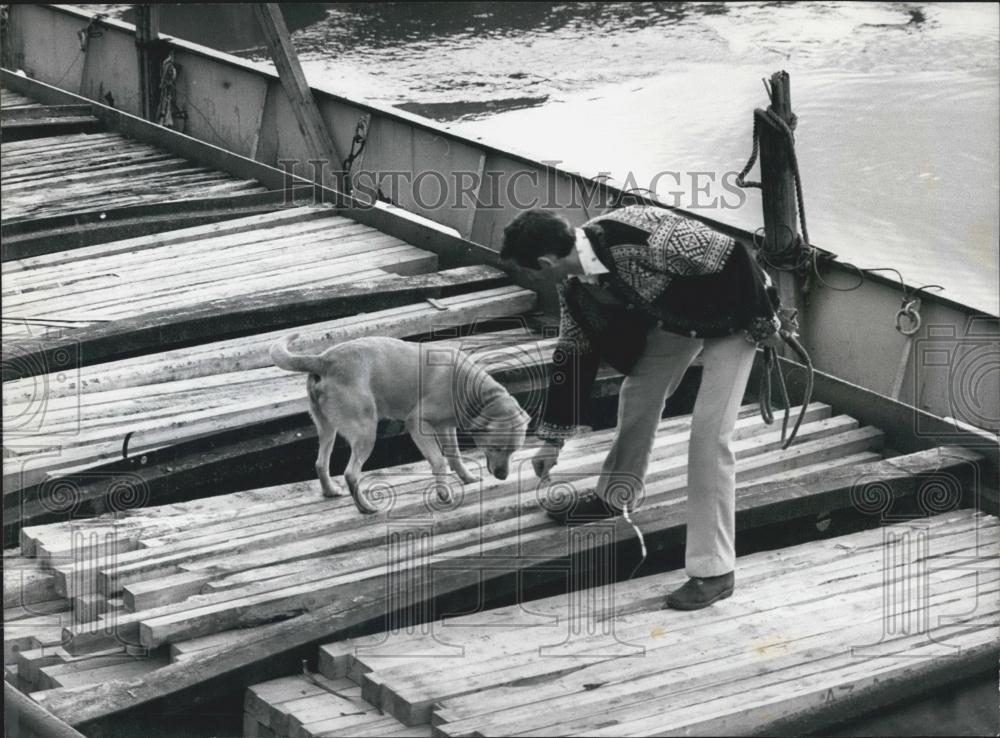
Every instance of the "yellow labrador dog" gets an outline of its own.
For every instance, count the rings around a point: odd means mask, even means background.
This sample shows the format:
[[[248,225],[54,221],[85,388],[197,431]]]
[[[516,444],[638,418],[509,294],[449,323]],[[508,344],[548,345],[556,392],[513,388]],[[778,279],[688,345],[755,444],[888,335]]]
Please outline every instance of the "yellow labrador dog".
[[[319,452],[315,466],[325,497],[343,495],[329,475],[329,461],[338,432],[348,443],[352,451],[344,476],[356,506],[364,514],[378,511],[359,491],[359,472],[374,448],[378,419],[403,420],[411,437],[432,468],[439,498],[447,503],[451,498],[446,480],[448,464],[466,485],[478,479],[467,470],[458,451],[456,428],[470,431],[478,446],[484,450],[489,471],[500,481],[508,477],[510,456],[522,446],[530,417],[506,389],[458,349],[435,347],[433,343],[419,344],[386,337],[364,337],[338,344],[317,355],[293,354],[288,347],[298,334],[291,334],[275,342],[270,349],[270,358],[281,369],[308,373],[307,388],[311,415],[319,435]]]

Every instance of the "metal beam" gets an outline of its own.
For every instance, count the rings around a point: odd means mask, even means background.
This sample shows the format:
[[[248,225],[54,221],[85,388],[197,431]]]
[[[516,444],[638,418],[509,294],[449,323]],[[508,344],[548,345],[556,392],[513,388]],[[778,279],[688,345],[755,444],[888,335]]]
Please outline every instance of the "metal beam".
[[[142,117],[148,120],[153,120],[156,114],[159,88],[159,61],[153,52],[152,47],[159,38],[159,7],[153,4],[140,4],[134,6],[136,16],[135,37],[139,67],[140,102],[141,102]]]

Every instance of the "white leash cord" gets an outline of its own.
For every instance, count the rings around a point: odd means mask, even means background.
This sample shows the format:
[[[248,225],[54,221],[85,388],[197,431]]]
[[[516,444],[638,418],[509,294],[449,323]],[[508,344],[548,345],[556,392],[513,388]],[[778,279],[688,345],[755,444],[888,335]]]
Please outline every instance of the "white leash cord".
[[[628,507],[628,501],[623,501],[623,516],[625,520],[633,529],[639,541],[641,549],[641,559],[637,568],[643,564],[647,556],[647,550],[643,534],[639,527],[635,524],[630,515]]]

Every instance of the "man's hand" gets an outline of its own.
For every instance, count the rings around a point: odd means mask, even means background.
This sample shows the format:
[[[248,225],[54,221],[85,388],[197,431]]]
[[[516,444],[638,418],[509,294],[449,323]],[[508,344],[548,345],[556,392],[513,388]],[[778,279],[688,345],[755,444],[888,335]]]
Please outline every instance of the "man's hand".
[[[562,444],[547,442],[541,446],[532,458],[532,463],[534,471],[537,477],[544,482],[548,482],[549,472],[557,463]]]

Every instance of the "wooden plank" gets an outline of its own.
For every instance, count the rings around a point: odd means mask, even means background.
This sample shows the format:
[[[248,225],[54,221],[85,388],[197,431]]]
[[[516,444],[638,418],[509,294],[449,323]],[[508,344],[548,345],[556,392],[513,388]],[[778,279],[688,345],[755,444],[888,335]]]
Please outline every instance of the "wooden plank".
[[[3,579],[4,591],[3,604],[4,608],[26,606],[56,598],[54,573],[43,570],[37,565],[31,568],[16,568],[12,566],[5,560],[4,564]]]
[[[34,105],[30,107],[18,109],[3,109],[0,118],[9,121],[21,121],[39,118],[74,117],[89,115],[90,111],[90,105],[70,104],[68,105]]]
[[[108,665],[107,657],[120,656],[126,654],[123,646],[106,651],[79,657],[73,656],[60,647],[44,647],[18,653],[17,662],[26,691],[30,692],[54,687],[48,679],[40,670],[44,667],[60,665],[88,660],[93,660],[93,664]]]
[[[63,254],[95,245],[214,224],[293,208],[296,202],[308,203],[300,192],[267,191],[205,198],[189,201],[143,204],[49,218],[41,218],[0,226],[4,235],[2,254],[5,275],[8,268],[17,269],[18,260]]]
[[[718,631],[713,625],[700,624],[668,637],[674,648],[660,646],[654,651],[647,651],[646,671],[623,659],[603,663],[608,672],[588,689],[567,686],[567,693],[516,706],[506,706],[504,697],[492,695],[500,689],[477,693],[486,714],[439,725],[440,735],[492,734],[502,725],[504,734],[563,735],[596,731],[614,725],[618,734],[642,734],[640,725],[650,725],[656,720],[672,734],[684,726],[683,712],[690,716],[687,728],[705,735],[696,723],[714,708],[731,719],[743,712],[732,708],[760,682],[783,681],[786,692],[797,690],[789,684],[796,674],[808,675],[817,668],[824,670],[846,661],[861,665],[865,660],[851,653],[851,644],[874,643],[883,635],[878,606],[881,595],[876,589],[854,595],[851,601],[839,597],[834,600],[856,614],[854,623],[840,617],[827,628],[813,613],[803,613],[799,620],[779,613],[772,626],[757,616],[731,616],[730,630],[740,626],[745,635],[727,634],[737,642],[729,644],[728,655],[719,643],[713,643],[700,655],[682,641]],[[945,588],[933,602],[937,610],[941,600],[967,596],[972,592],[967,586],[963,589]],[[899,645],[882,644],[886,655],[908,642],[918,646],[929,642],[926,634],[903,639]],[[549,682],[540,682],[542,694],[555,693],[554,686],[564,678],[558,677]],[[768,733],[766,724],[756,726]],[[790,602],[787,609],[798,607]],[[471,703],[471,696],[462,699]]]
[[[169,591],[175,587],[182,591],[189,588],[197,589],[201,583],[210,580],[216,570],[235,571],[256,565],[252,556],[247,562],[241,557],[230,561],[216,562],[211,568],[212,575],[193,572],[189,575],[176,575],[162,579],[149,580],[125,587],[127,597],[133,589],[136,596],[150,598],[141,600],[145,605],[132,604],[129,609],[142,609],[163,603],[172,596]],[[201,534],[213,533],[227,534],[235,529],[264,518],[277,520],[306,513],[297,509],[290,509],[284,512],[278,510],[251,518],[241,517],[239,521],[222,521],[213,526],[199,526],[193,531],[190,525],[176,528],[168,538],[153,539],[149,537],[160,535],[158,527],[154,527],[150,533],[143,533],[142,546],[161,546],[181,541],[192,533]],[[269,565],[255,573],[252,569],[244,574],[232,574],[226,578],[236,583],[253,581],[279,569],[273,565],[281,556],[277,549],[271,549],[266,559]],[[672,427],[682,427],[690,420],[690,416],[664,421],[661,425],[661,433]],[[393,468],[394,475],[418,472],[423,463]],[[571,459],[581,447],[578,442],[569,445],[564,451],[564,459]],[[602,439],[606,443],[610,438],[612,431],[588,434],[587,439],[593,438]],[[807,418],[820,417],[830,409],[818,405],[815,410],[816,415],[808,415]],[[849,457],[848,462],[867,461],[872,459],[871,455],[859,455],[859,457]],[[313,565],[307,561],[299,567],[287,567],[288,574]],[[743,411],[745,415],[757,408],[747,405]],[[303,502],[295,501],[296,508]],[[150,524],[155,526],[157,521],[153,519]]]
[[[44,566],[52,566],[54,558],[69,557],[76,551],[83,557],[91,552],[87,547],[87,538],[111,536],[116,540],[132,543],[128,550],[140,547],[142,537],[164,535],[178,530],[216,523],[223,519],[237,523],[242,517],[274,512],[285,506],[299,506],[307,496],[314,497],[315,491],[311,485],[304,483],[294,483],[238,492],[223,496],[201,498],[171,505],[125,510],[103,518],[79,519],[62,523],[22,528],[21,536],[22,551],[27,550]]]
[[[95,445],[63,450],[58,458],[52,459],[38,454],[5,460],[5,494],[40,483],[52,471],[119,457],[122,443],[100,442]],[[415,316],[421,322],[458,324],[472,322],[480,315],[516,314],[531,308],[535,296],[518,288],[499,288],[493,290],[441,300],[453,306],[444,317],[437,310],[423,310]],[[174,376],[210,373],[212,369],[237,362],[247,368],[268,363],[266,348],[283,333],[279,331],[245,339],[211,344],[205,361],[174,370]],[[217,419],[207,418],[200,424],[189,424],[178,434],[176,430],[167,429],[138,432],[129,446],[137,452],[165,443],[218,431],[225,423]],[[307,351],[336,342],[330,340],[340,327],[335,320],[301,329],[301,346]],[[401,322],[390,328],[378,323],[379,312],[364,317],[368,330],[382,333],[393,330],[405,336],[419,331],[412,329],[413,322]],[[257,411],[261,418],[275,418],[289,413],[280,403],[272,402]],[[165,378],[146,373],[132,379],[133,383]],[[302,403],[289,398],[289,409]],[[245,418],[236,425],[246,425],[254,420]],[[211,412],[191,415],[192,421]],[[44,443],[37,437],[33,441],[44,448]],[[355,335],[366,335],[365,331],[355,329]],[[60,438],[52,438],[53,443],[62,443]],[[112,375],[109,371],[105,376],[109,382]]]
[[[973,630],[948,639],[965,652],[960,666],[953,661],[928,652],[925,635],[898,639],[896,658],[879,659],[877,668],[867,663],[869,673],[860,673],[851,654],[820,664],[820,673],[811,672],[808,667],[789,671],[788,680],[802,679],[798,683],[770,675],[749,679],[743,685],[730,685],[720,691],[719,699],[728,701],[727,709],[720,708],[716,701],[672,713],[670,722],[678,726],[675,730],[665,730],[663,715],[651,719],[619,722],[612,727],[600,727],[591,734],[598,736],[629,735],[712,735],[723,726],[738,724],[748,731],[766,729],[776,717],[797,717],[797,711],[826,714],[826,721],[855,716],[856,711],[847,707],[855,700],[826,696],[858,691],[857,701],[881,707],[886,703],[863,695],[867,689],[888,681],[877,690],[879,697],[889,702],[910,698],[927,686],[930,690],[959,676],[989,669],[999,650],[994,639],[979,630]],[[824,699],[838,703],[835,709],[822,705]],[[761,691],[766,704],[760,706],[749,704],[753,700],[762,700]],[[715,719],[705,719],[706,712]]]
[[[750,675],[758,672],[768,659],[781,658],[801,647],[845,646],[849,656],[852,645],[876,642],[883,630],[882,593],[887,572],[882,571],[881,531],[847,537],[844,546],[859,545],[865,538],[876,543],[862,556],[849,554],[847,561],[858,559],[854,572],[843,572],[841,560],[825,567],[828,580],[815,587],[804,584],[823,578],[812,573],[807,561],[792,577],[773,565],[763,569],[748,582],[742,575],[739,590],[725,605],[697,615],[662,611],[656,606],[630,617],[616,618],[615,638],[644,648],[642,660],[605,653],[588,656],[588,637],[575,638],[571,648],[544,658],[529,642],[522,645],[498,632],[490,640],[516,648],[492,655],[469,647],[455,669],[445,661],[421,661],[425,674],[406,680],[413,669],[384,669],[375,661],[383,688],[393,692],[396,715],[414,709],[415,695],[444,694],[453,688],[470,696],[446,702],[446,710],[463,710],[469,717],[441,729],[448,735],[492,734],[501,723],[510,734],[550,728],[558,733],[585,715],[593,715],[592,730],[616,709],[627,720],[636,717],[642,702],[656,694],[669,699],[699,688],[709,692],[728,681],[729,672],[746,668]],[[974,573],[955,568],[942,570],[930,586],[934,600],[908,601],[904,606],[918,610],[932,603],[954,610],[956,598],[977,590]],[[482,693],[478,701],[473,696],[482,686],[512,684],[533,674],[535,689],[495,689],[496,697]],[[491,658],[493,675],[478,669],[476,664]],[[558,642],[559,631],[542,636],[541,644]],[[565,673],[566,659],[573,657],[574,671]],[[967,546],[974,538],[974,530],[962,534]],[[990,550],[979,551],[984,563]],[[547,672],[551,674],[549,682],[540,677]],[[588,731],[578,723],[574,730]],[[802,657],[791,657],[793,665]]]
[[[4,686],[5,730],[8,735],[35,735],[56,738],[84,738],[83,735],[41,708],[7,681]]]
[[[179,549],[174,545],[166,556],[160,553],[161,547],[120,554],[113,571],[103,576],[105,590],[111,591],[137,577],[155,576],[157,572],[172,572],[175,567],[210,555],[214,557],[207,571],[196,568],[189,570],[195,575],[233,573],[283,561],[294,561],[365,544],[371,535],[365,531],[378,521],[357,521],[348,506],[338,505],[342,514],[336,518],[307,522],[295,529],[295,538],[309,539],[309,535],[324,535],[325,539],[296,542],[285,546],[275,545],[289,538],[284,516],[277,516],[265,524],[242,528],[237,535],[223,525],[216,534],[183,541],[186,545]],[[509,503],[512,485],[494,485],[488,500],[483,490],[483,502],[487,507],[454,516],[437,527],[439,533],[463,527],[474,528],[483,514],[499,521],[516,515],[525,503],[531,509],[531,501],[513,504]],[[87,582],[94,581],[81,561],[57,572],[57,587],[67,587],[69,575]],[[674,459],[666,466],[655,462],[651,468],[651,480],[660,479],[664,473],[677,475],[684,466],[684,459]],[[228,558],[218,558],[224,551],[241,552],[248,546],[257,547],[264,539],[269,540],[267,557],[244,553]],[[412,506],[414,514],[420,514],[422,479],[409,486],[417,493]],[[668,486],[675,498],[685,486],[682,478]],[[330,564],[352,566],[350,555],[332,558]],[[182,578],[178,586],[186,588],[202,580]],[[315,566],[310,568],[313,578],[324,576],[322,567]],[[754,465],[760,469],[770,469],[781,460]],[[252,581],[264,575],[250,571],[245,581]],[[229,579],[238,586],[244,578],[230,575]],[[282,579],[271,581],[270,588],[278,588]],[[403,500],[408,493],[404,487],[398,492]],[[322,508],[329,500],[309,507]],[[767,445],[757,444],[757,451],[765,450]],[[401,507],[393,514],[402,514],[406,511]],[[100,568],[101,564],[96,561],[89,566]],[[778,443],[776,434],[770,445]],[[361,524],[363,529],[351,531]],[[832,446],[827,440],[822,446]],[[748,470],[744,475],[753,477]]]
[[[54,666],[44,667],[40,670],[55,688],[62,687],[71,688],[99,684],[109,680],[129,680],[146,676],[165,665],[167,661],[164,657],[153,655],[145,657],[137,657],[126,654],[122,656],[112,656],[69,663],[60,667]]]
[[[933,695],[938,689],[951,687],[955,682],[976,674],[985,674],[995,669],[998,651],[996,637],[983,639],[980,633],[971,631],[948,640],[964,654],[961,659],[942,659],[933,654],[920,660],[919,653],[901,650],[898,663],[862,677],[843,672],[824,675],[805,680],[791,696],[771,698],[764,707],[743,710],[736,716],[741,724],[751,728],[765,721],[770,730],[783,734],[792,734],[804,730],[800,726],[822,724],[830,725],[877,711],[899,702],[909,701],[919,694]],[[698,726],[704,736],[727,729],[723,726],[733,720],[724,718],[703,722]]]
[[[193,653],[204,651],[225,649],[238,647],[246,641],[246,632],[242,630],[234,631],[224,631],[210,635],[179,642],[170,645],[170,657],[172,662],[183,661],[190,658]]]
[[[493,687],[471,695],[451,699],[435,711],[437,721],[453,723],[479,716],[488,721],[493,712],[510,710],[574,692],[588,692],[597,683],[606,683],[610,689],[636,670],[627,658],[578,669],[547,682],[535,682],[528,686]],[[818,565],[835,575],[844,562],[858,561],[860,556],[878,554],[884,543],[869,532],[855,534],[793,547],[754,554],[740,559],[738,575],[740,591],[766,584],[780,572],[783,576],[797,572],[807,572]],[[450,643],[461,644],[470,658],[483,657],[479,641],[498,640],[514,633],[514,629],[546,625],[556,627],[548,642],[555,642],[566,629],[561,623],[575,614],[566,595],[558,595],[541,600],[445,621],[446,627],[438,632]],[[595,617],[603,617],[605,612],[599,605],[607,602],[610,617],[656,611],[662,603],[663,594],[684,581],[684,572],[676,571],[659,576],[614,583],[595,590],[592,602],[599,606],[588,610]],[[746,609],[727,602],[724,608],[714,608],[695,616],[671,613],[681,620],[668,630],[664,628],[651,639],[658,644],[664,636],[685,642],[690,632],[716,621],[722,622],[742,615]],[[926,519],[926,528],[936,543],[946,530],[967,540],[984,521],[965,510]],[[331,650],[325,661],[331,667],[346,668],[346,657],[360,646],[378,645],[385,633],[335,644],[321,649],[320,664],[324,664],[324,652]],[[654,667],[671,668],[669,642],[666,648],[649,650],[649,667],[642,676],[655,680],[658,673]],[[409,641],[428,637],[423,636],[393,638],[392,645],[400,653],[413,646]],[[461,726],[453,725],[453,732],[461,732]],[[384,658],[373,663],[379,669]],[[537,618],[529,618],[527,607]]]
[[[322,209],[294,208],[287,218],[278,218],[273,214],[266,220],[262,218],[251,228],[236,225],[197,236],[181,236],[172,232],[155,238],[145,237],[88,248],[93,254],[86,260],[73,259],[52,263],[41,263],[41,257],[19,262],[25,268],[12,274],[12,278],[4,287],[4,293],[19,305],[31,302],[40,290],[71,286],[106,287],[121,284],[122,277],[132,280],[191,271],[191,259],[197,256],[199,268],[231,263],[240,255],[287,253],[290,249],[275,248],[291,237],[288,247],[301,246],[304,239],[307,243],[325,233],[332,236],[378,233]],[[240,219],[250,226],[254,219]],[[110,280],[117,275],[118,282]]]
[[[130,618],[116,618],[117,638],[134,639],[137,625],[143,645],[154,646],[233,627],[246,627],[255,619],[268,619],[277,613],[309,609],[315,598],[335,595],[345,584],[357,579],[359,573],[337,575],[325,580],[326,570],[318,566],[310,575],[284,577],[216,595],[196,597],[178,611],[176,607],[162,608],[163,612],[138,613]],[[475,530],[435,536],[435,549],[443,552],[453,546],[473,544],[472,549],[477,551],[482,539],[497,538],[499,531],[491,533],[490,528],[509,528],[511,533],[521,533],[514,539],[524,546],[551,537],[552,525],[541,516],[533,524],[521,518],[485,526],[482,532]],[[376,550],[368,563],[365,557],[352,556],[355,570],[371,565],[371,572],[362,576],[378,578],[384,576],[385,554]],[[73,631],[74,649],[103,646],[102,636],[77,631]],[[241,541],[227,541],[219,544],[234,550],[251,545],[262,545],[257,536],[251,535]],[[316,524],[306,524],[296,529],[304,539],[330,525],[324,521]],[[129,567],[117,567],[115,576],[121,578]],[[449,551],[449,557],[464,556],[461,550]],[[542,528],[534,535],[525,532],[540,524]],[[371,535],[361,532],[360,541],[367,541]],[[501,548],[507,543],[499,539],[497,546]],[[177,555],[183,557],[191,556],[181,551]],[[156,560],[142,564],[145,569]],[[409,566],[409,562],[400,562],[401,567]],[[278,533],[265,534],[272,539]]]
[[[287,290],[277,294],[259,293],[193,304],[189,307],[149,313],[132,318],[93,325],[73,331],[72,342],[79,347],[80,367],[155,348],[162,350],[182,347],[211,338],[218,339],[246,332],[282,328],[306,322],[331,319],[349,314],[374,312],[413,302],[424,296],[439,296],[442,290],[471,287],[486,288],[506,283],[506,274],[490,267],[464,267],[458,269],[409,277],[404,281],[393,275],[343,285],[334,288],[320,287]],[[62,346],[45,346],[25,355],[25,366],[54,366],[52,355]]]
[[[206,540],[216,542],[207,546],[176,550],[165,557],[156,558],[157,549],[124,554],[123,559],[139,558],[135,564],[119,561],[113,572],[108,572],[104,577],[113,576],[116,581],[127,581],[127,577],[172,567],[193,557],[204,557],[222,551],[238,551],[263,545],[261,541],[288,540],[288,526],[278,525],[274,529],[234,539],[227,533]],[[219,619],[237,611],[230,604],[249,593],[273,591],[308,582],[314,590],[319,580],[331,573],[316,559],[308,577],[283,577],[211,596],[204,595],[185,603],[180,613],[181,622],[188,618],[188,608],[202,607],[208,617],[219,624],[218,629],[228,628]],[[367,544],[372,538],[366,530],[379,523],[372,520],[357,520],[352,517],[343,521],[321,520],[294,528],[295,536],[302,538],[323,533],[323,538],[303,543],[301,557],[314,557],[327,551]],[[454,545],[466,544],[483,536],[494,536],[498,533],[480,533],[476,529],[481,513],[467,510],[463,516],[454,515],[438,526],[437,545],[447,547],[449,537],[456,539]],[[377,550],[365,557],[352,554],[332,558],[331,563],[355,570],[363,566],[362,562],[370,558],[371,575],[378,576],[383,573],[384,554]],[[117,638],[137,642],[137,629],[145,619],[157,617],[159,610],[116,619]],[[107,635],[75,629],[73,650],[106,646]],[[482,512],[493,519],[509,518],[522,506],[527,505],[527,510],[538,504],[530,500],[512,505],[505,500],[511,496],[500,494],[497,503],[508,508],[506,515],[487,510]],[[511,532],[523,531],[540,526],[552,528],[542,514],[530,524],[524,519],[514,519],[507,524]],[[93,581],[91,576],[82,574],[77,564],[72,572],[86,582]],[[217,559],[209,565],[216,569],[234,565]],[[274,558],[280,559],[277,548],[271,543],[266,546]],[[161,608],[164,617],[177,611],[176,607]],[[440,535],[457,527],[470,532]],[[353,534],[346,532],[360,525],[361,529]],[[330,580],[332,586],[337,586],[340,579]],[[107,589],[113,589],[116,584],[105,584]],[[520,539],[527,541],[531,538],[523,534]],[[540,531],[541,538],[548,534]],[[674,487],[684,488],[682,483]]]
[[[132,147],[122,146],[100,152],[101,156],[93,156],[84,160],[86,171],[104,171],[107,175],[118,167],[138,163],[173,161],[184,161],[166,152],[154,151]],[[67,171],[67,161],[61,160],[42,162],[36,161],[34,157],[28,157],[20,161],[11,161],[5,158],[3,164],[5,175],[11,182],[21,183],[35,181],[40,178],[51,177]],[[79,159],[70,159],[70,165],[76,164]]]
[[[133,138],[162,145],[176,154],[206,163],[239,176],[258,180],[271,189],[302,185],[309,187],[310,183],[299,177],[290,176],[274,168],[176,133],[100,104],[93,104],[94,112],[107,126]],[[341,214],[439,254],[443,267],[485,264],[501,266],[496,253],[490,249],[456,237],[450,232],[425,219],[415,218],[397,208],[376,202],[372,207],[344,209]],[[47,102],[93,102],[45,84],[21,78],[3,69],[0,74],[4,82]],[[554,290],[518,271],[513,271],[512,279],[523,286],[540,289],[543,306],[554,306]],[[321,190],[325,201],[333,202],[335,198],[333,191]]]
[[[45,530],[30,529],[22,537],[22,545],[36,547],[38,555],[48,562],[54,557],[72,555],[76,558],[89,556],[89,541],[93,541],[93,545],[104,547],[109,539],[113,542],[117,553],[121,554],[136,547],[140,534],[137,530],[143,526],[141,522],[127,518],[115,522],[110,526],[99,521],[76,521],[54,529],[52,534]],[[293,488],[285,487],[283,494],[290,499],[278,505],[291,507],[301,504],[292,498],[302,494]],[[163,535],[168,529],[161,529],[157,531],[146,531],[145,535]],[[218,519],[209,515],[205,522],[209,523]],[[505,378],[503,371],[496,375],[502,382]],[[269,435],[267,441],[274,442]],[[536,387],[530,391],[538,391]],[[268,509],[268,515],[273,514]],[[394,432],[401,432],[400,428]]]
[[[126,653],[126,648],[122,646],[97,653],[80,656],[71,656],[62,648],[46,650],[55,653],[58,657],[56,661],[49,663],[43,663],[38,666],[36,680],[37,686],[34,692],[66,686],[62,684],[63,677],[67,677],[67,682],[75,675],[96,669],[123,664],[130,664],[136,661],[137,657]]]
[[[318,352],[337,342],[365,335],[384,335],[403,337],[425,334],[436,328],[474,323],[478,320],[519,314],[531,310],[535,304],[534,294],[511,285],[465,295],[458,295],[440,300],[448,309],[442,312],[428,305],[415,304],[398,308],[301,326],[299,330],[301,350]],[[200,346],[169,351],[150,357],[123,360],[79,372],[79,380],[65,383],[49,382],[49,397],[74,396],[95,387],[120,389],[228,372],[271,366],[267,351],[272,342],[285,335],[288,331],[278,330],[243,338],[226,340]],[[10,383],[5,388],[8,405],[32,401],[34,381],[29,379]]]
[[[67,611],[43,615],[33,615],[16,621],[4,622],[4,663],[10,663],[14,662],[19,651],[36,649],[45,646],[54,646],[63,645],[62,636],[63,629],[70,619]]]
[[[260,522],[247,521],[236,530],[224,524],[205,529],[201,536],[178,534],[164,542],[148,541],[154,547],[122,554],[116,559],[114,571],[104,576],[106,591],[113,591],[133,577],[173,568],[212,553],[211,571],[231,573],[281,561],[290,561],[350,547],[355,538],[363,545],[368,539],[368,532],[352,530],[358,526],[370,527],[378,522],[357,520],[348,504],[337,505],[332,518],[330,501],[320,501],[303,507],[257,518]],[[531,509],[532,502],[510,504],[510,500],[522,481],[482,483],[480,491],[480,508],[453,515],[446,524],[436,527],[439,533],[462,527],[475,528],[482,514],[496,521],[513,516],[523,509]],[[654,447],[654,462],[651,467],[651,483],[670,474],[678,475],[685,465],[686,446],[677,447],[668,440]],[[406,485],[394,474],[399,502],[392,511],[394,515],[421,515],[422,493],[426,477],[424,471]],[[605,451],[568,458],[563,463],[583,476],[596,474]],[[849,420],[831,426],[822,422],[804,425],[804,439],[851,427],[854,422]],[[740,456],[772,450],[781,441],[776,433],[764,434],[765,442],[754,441]],[[259,545],[259,535],[268,536],[267,557],[243,553],[244,546]],[[310,533],[329,535],[331,539],[320,546],[318,541],[295,542],[283,549],[277,545],[284,541],[309,538]],[[218,545],[234,549],[240,556],[219,559]],[[294,528],[294,535],[289,536],[289,516],[302,517],[302,522]],[[327,512],[318,520],[310,520],[314,513],[325,508]],[[683,489],[682,480],[671,489]],[[248,582],[257,578],[258,574],[248,575]],[[74,565],[72,570],[79,575],[79,567]],[[666,466],[659,461],[663,459],[670,459]],[[229,577],[237,582],[243,578]]]
[[[0,121],[0,134],[5,142],[27,140],[68,133],[98,131],[103,129],[103,124],[93,115],[75,116],[53,115],[54,116],[12,120],[5,118]]]
[[[380,717],[379,710],[361,699],[360,690],[355,687],[351,698],[340,697],[299,677],[302,681],[314,688],[313,692],[296,698],[283,700],[278,705],[268,701],[270,726],[279,735],[289,735],[300,730],[303,725],[334,717],[352,716],[367,717],[369,722]],[[330,683],[321,675],[314,675],[313,679],[339,692],[349,685],[346,679]]]
[[[338,537],[319,548],[316,542],[303,543],[295,542],[285,546],[270,547],[266,557],[252,553],[247,555],[213,559],[211,570],[228,574],[225,579],[208,586],[217,590],[255,581],[277,570],[274,565],[282,561],[293,562],[309,554],[309,558],[346,545],[351,527],[358,525],[348,506],[338,510],[339,514],[347,513],[337,525]],[[438,534],[460,527],[476,528],[479,521],[477,516],[487,516],[491,520],[503,520],[533,508],[510,502],[517,493],[520,481],[501,483],[494,480],[483,480],[479,486],[480,510],[466,511],[465,515],[453,514],[449,520],[436,528]],[[422,511],[421,493],[426,482],[426,471],[418,468],[410,479],[403,477],[404,470],[396,468],[391,472],[398,501],[393,511],[394,515],[418,517]],[[654,481],[672,473],[677,475],[683,465],[683,449],[676,449],[667,443],[654,447]],[[567,449],[560,468],[578,470],[581,478],[596,471],[585,472],[585,463],[599,468],[604,449],[595,454],[574,453],[574,449]],[[288,574],[310,568],[307,563],[286,568]],[[676,459],[668,466],[661,465],[659,461],[669,457]],[[181,567],[199,572],[199,564],[185,565]],[[518,457],[525,462],[532,451],[524,451]],[[762,453],[766,446],[757,446]]]
[[[39,195],[41,191],[50,192],[54,186],[73,187],[90,183],[102,182],[111,177],[122,177],[140,179],[149,175],[169,175],[189,168],[189,163],[182,159],[172,157],[162,160],[145,160],[120,164],[110,171],[98,170],[91,170],[69,173],[53,173],[46,176],[41,174],[29,180],[23,180],[10,183],[6,188],[10,194],[24,196]]]
[[[198,443],[189,443],[146,454],[148,463],[142,466],[114,467],[107,470],[107,476],[90,481],[82,480],[77,489],[81,509],[99,513],[109,509],[107,497],[116,480],[148,490],[148,499],[159,503],[250,488],[270,480],[274,483],[289,478],[289,469],[310,469],[315,457],[315,430],[311,421],[305,416],[277,425],[253,426],[226,432],[213,439],[209,449]],[[409,458],[413,452],[400,426],[386,425],[379,435],[383,440],[377,447],[373,464],[385,464],[387,459]],[[64,518],[30,497],[7,512],[7,521],[15,520],[15,511],[25,520],[40,522]],[[615,395],[622,376],[610,371],[600,375],[594,389],[595,398]],[[539,390],[537,385],[519,384],[511,387],[512,394],[524,404]],[[338,445],[335,451],[335,465],[346,463],[346,447]],[[16,541],[17,528],[4,529],[11,546]]]
[[[31,627],[38,619],[45,620],[50,615],[70,612],[71,608],[70,602],[64,598],[58,597],[51,600],[20,606],[4,608],[4,623],[21,627]]]
[[[22,690],[26,692],[38,691],[41,687],[41,667],[61,663],[60,648],[41,648],[19,651],[16,655],[16,664]]]

